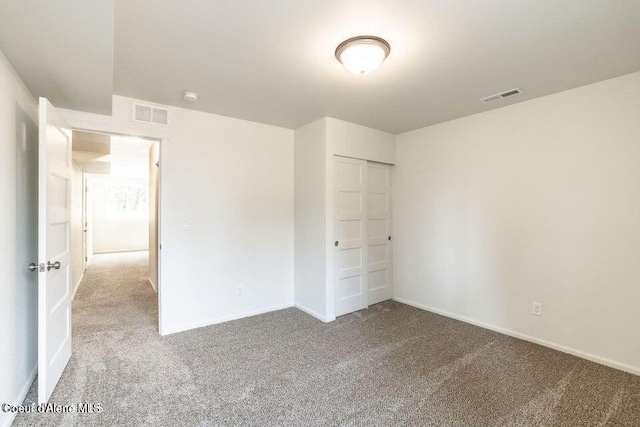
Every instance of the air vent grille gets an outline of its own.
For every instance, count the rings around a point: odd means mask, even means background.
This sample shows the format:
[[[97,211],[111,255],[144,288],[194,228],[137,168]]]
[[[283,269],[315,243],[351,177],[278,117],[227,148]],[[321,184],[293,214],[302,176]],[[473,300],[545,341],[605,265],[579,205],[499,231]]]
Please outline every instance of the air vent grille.
[[[148,105],[133,103],[132,106],[132,120],[138,122],[150,123],[168,126],[170,125],[170,115],[169,110]]]
[[[501,93],[491,95],[480,99],[480,102],[486,103],[484,104],[490,103],[509,97],[517,95],[523,93],[522,89],[517,88],[513,88],[515,89],[508,90]]]

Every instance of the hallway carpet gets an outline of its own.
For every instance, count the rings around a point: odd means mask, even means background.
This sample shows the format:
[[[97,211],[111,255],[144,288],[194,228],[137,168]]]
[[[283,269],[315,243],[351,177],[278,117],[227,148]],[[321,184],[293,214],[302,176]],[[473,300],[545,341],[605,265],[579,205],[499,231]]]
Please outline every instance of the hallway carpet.
[[[98,414],[19,414],[14,425],[123,426],[399,426],[640,426],[640,378],[562,353],[394,302],[383,303],[325,324],[293,308],[162,337],[158,336],[156,296],[146,279],[147,264],[146,253],[99,255],[90,267],[73,304],[73,356],[50,400],[58,404],[101,403],[104,411]],[[36,397],[35,384],[24,403],[31,403]]]

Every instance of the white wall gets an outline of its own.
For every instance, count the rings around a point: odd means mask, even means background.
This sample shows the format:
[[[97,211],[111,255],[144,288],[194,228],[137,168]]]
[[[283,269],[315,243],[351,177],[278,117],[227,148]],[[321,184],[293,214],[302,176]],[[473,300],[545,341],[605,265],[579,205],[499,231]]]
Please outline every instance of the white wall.
[[[92,216],[93,224],[92,231],[93,253],[121,252],[128,251],[147,250],[149,246],[149,219],[146,215],[142,218],[132,219],[113,219],[108,217],[107,210],[108,187],[110,179],[107,175],[104,179],[94,180],[92,187]],[[148,186],[148,180],[128,179],[118,179],[118,182],[130,183],[136,185]]]
[[[71,226],[71,250],[70,254],[71,276],[71,281],[73,288],[74,297],[83,275],[85,267],[84,257],[83,242],[84,238],[83,234],[83,173],[77,165],[73,164],[72,177],[71,215],[70,228]]]
[[[106,116],[63,110],[62,114],[73,127],[161,138],[161,195],[160,230],[162,249],[160,256],[160,312],[161,332],[165,334],[293,305],[293,228],[293,130],[173,107],[170,127],[131,122],[131,98],[113,96],[114,116]],[[238,284],[244,284],[244,295],[236,294]],[[183,230],[183,219],[189,220],[189,230]]]
[[[325,118],[327,144],[328,152],[331,156],[336,155],[355,158],[384,163],[391,164],[395,163],[395,135],[375,129],[332,118]]]
[[[154,143],[150,146],[149,153],[149,219],[148,223],[149,229],[148,233],[149,239],[149,280],[154,290],[157,292],[158,274],[158,214],[159,202],[158,198],[159,180],[159,143]]]
[[[295,168],[295,303],[297,307],[322,320],[326,320],[326,284],[325,267],[326,263],[325,248],[325,205],[326,183],[325,175],[326,171],[326,120],[323,118],[300,128],[295,131],[294,157]]]
[[[21,404],[36,373],[37,357],[37,274],[27,271],[28,263],[37,261],[37,154],[38,139],[37,118],[37,104],[3,54],[0,51],[0,207],[0,228],[3,232],[0,238],[0,352],[0,403]],[[0,412],[0,426],[8,426],[16,415]]]
[[[337,155],[392,164],[395,160],[395,138],[392,134],[332,118],[326,117],[299,128],[295,133],[295,159],[296,253],[296,285],[295,304],[299,308],[324,321],[334,321],[334,258],[336,251],[334,246],[333,179],[333,157]]]
[[[293,131],[286,129],[219,116],[175,108],[172,117],[172,137],[162,153],[162,222],[167,225],[162,228],[162,298],[171,302],[167,309],[172,325],[169,330],[179,330],[292,305],[293,299]],[[182,230],[183,219],[189,220],[189,230]],[[237,287],[244,284],[244,295],[237,295]]]
[[[394,228],[395,296],[401,300],[544,342],[640,374],[640,291],[638,270],[640,249],[640,72],[584,87],[406,133],[397,137],[397,161],[394,172]],[[532,301],[544,303],[542,318],[531,315]]]

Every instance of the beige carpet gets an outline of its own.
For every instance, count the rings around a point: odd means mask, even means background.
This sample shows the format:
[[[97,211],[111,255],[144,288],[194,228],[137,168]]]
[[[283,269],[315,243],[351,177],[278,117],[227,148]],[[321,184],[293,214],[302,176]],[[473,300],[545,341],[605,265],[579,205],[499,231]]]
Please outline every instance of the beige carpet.
[[[158,336],[156,297],[146,279],[146,253],[99,255],[86,275],[73,306],[73,357],[51,399],[62,404],[86,402],[101,402],[105,411],[100,414],[74,414],[18,415],[15,425],[53,425],[258,426],[378,426],[640,426],[640,378],[542,347],[394,302],[386,302],[326,325],[293,308],[163,337]],[[36,396],[35,385],[25,401],[30,404]]]

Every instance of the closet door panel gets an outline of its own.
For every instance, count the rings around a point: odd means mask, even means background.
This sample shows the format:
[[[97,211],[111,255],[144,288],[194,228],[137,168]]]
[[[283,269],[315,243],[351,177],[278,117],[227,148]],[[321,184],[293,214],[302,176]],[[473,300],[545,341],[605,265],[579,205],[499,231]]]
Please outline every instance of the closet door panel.
[[[368,305],[375,304],[392,298],[392,232],[391,228],[392,220],[391,175],[391,165],[369,162],[367,166],[367,175],[368,179],[367,188],[367,226],[368,230],[367,259]]]
[[[366,308],[367,304],[368,257],[367,244],[367,161],[353,159],[336,156],[334,160],[334,185],[335,223],[334,227],[336,259],[335,291],[335,315],[339,316]]]

